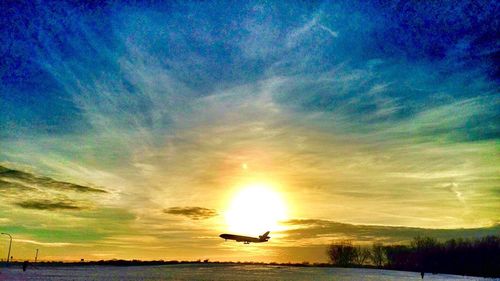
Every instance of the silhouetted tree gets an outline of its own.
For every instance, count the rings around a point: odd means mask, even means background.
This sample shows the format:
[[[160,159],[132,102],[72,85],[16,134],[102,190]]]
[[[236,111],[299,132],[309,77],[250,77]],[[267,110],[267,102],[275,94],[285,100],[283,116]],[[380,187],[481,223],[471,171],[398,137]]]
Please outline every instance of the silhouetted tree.
[[[348,266],[353,264],[356,259],[357,253],[356,249],[350,241],[344,241],[337,243],[333,243],[328,247],[327,252],[329,258],[331,262],[336,265],[343,266]]]
[[[413,263],[412,251],[410,247],[405,245],[390,245],[382,247],[386,257],[386,263],[387,267],[395,269],[407,270],[411,270],[412,267],[408,266]]]
[[[414,265],[418,271],[429,272],[435,272],[438,266],[439,259],[437,259],[438,255],[442,252],[442,246],[436,239],[428,237],[415,237],[411,243],[412,252],[413,258],[415,264]]]
[[[386,260],[386,256],[383,244],[379,242],[375,242],[372,246],[371,250],[371,254],[370,256],[371,260],[375,266],[380,267],[381,267],[385,264]]]
[[[358,265],[364,265],[370,258],[371,254],[369,249],[367,248],[362,247],[358,246],[357,248],[356,246],[356,253],[354,259],[354,263]]]
[[[444,242],[440,242],[435,239],[426,237],[415,237],[409,246],[405,245],[392,245],[383,247],[387,258],[387,262],[386,267],[394,269],[441,273],[490,277],[500,277],[500,236],[487,236],[482,238],[472,240],[466,239],[452,239]]]

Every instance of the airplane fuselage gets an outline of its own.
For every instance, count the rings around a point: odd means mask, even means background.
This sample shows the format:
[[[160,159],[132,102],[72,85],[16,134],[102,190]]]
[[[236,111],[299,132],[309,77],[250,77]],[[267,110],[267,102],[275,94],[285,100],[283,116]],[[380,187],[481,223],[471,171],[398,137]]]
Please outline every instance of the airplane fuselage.
[[[259,238],[255,237],[246,236],[231,234],[221,234],[220,237],[226,240],[234,240],[238,242],[244,242],[245,244],[254,243],[259,243],[266,242],[268,241],[270,237],[266,234],[258,237]]]

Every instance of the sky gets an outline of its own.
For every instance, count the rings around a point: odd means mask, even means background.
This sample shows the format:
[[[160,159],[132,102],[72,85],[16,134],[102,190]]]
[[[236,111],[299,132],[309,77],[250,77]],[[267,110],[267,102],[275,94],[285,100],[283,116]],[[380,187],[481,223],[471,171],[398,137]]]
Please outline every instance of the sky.
[[[0,230],[13,235],[13,259],[32,259],[37,248],[41,260],[155,259],[287,262],[326,261],[325,247],[331,242],[348,239],[361,246],[375,242],[406,243],[419,234],[438,238],[475,237],[500,233],[500,112],[498,44],[500,3],[492,1],[208,1],[204,2],[172,1],[45,2],[1,2],[0,22]],[[258,236],[270,229],[269,243],[244,245],[217,237],[223,232]],[[0,258],[6,259],[9,237],[1,235]]]

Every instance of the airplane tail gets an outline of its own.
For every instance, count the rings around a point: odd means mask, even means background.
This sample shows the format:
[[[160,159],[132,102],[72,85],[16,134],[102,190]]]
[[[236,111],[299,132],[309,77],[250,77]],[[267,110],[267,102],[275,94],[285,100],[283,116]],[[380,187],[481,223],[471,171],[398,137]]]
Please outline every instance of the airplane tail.
[[[259,239],[262,241],[267,241],[267,240],[272,237],[270,237],[267,235],[271,232],[269,231],[266,232],[262,235],[259,236]]]

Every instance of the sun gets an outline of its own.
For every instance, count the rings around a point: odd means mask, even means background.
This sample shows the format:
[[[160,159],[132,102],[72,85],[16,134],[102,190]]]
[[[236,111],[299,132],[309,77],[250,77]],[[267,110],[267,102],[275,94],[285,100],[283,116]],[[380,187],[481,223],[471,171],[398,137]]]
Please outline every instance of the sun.
[[[225,215],[226,222],[230,231],[240,234],[257,235],[269,231],[274,231],[279,230],[279,222],[287,218],[285,204],[279,193],[274,190],[271,186],[264,184],[253,184],[244,187],[233,198]]]

